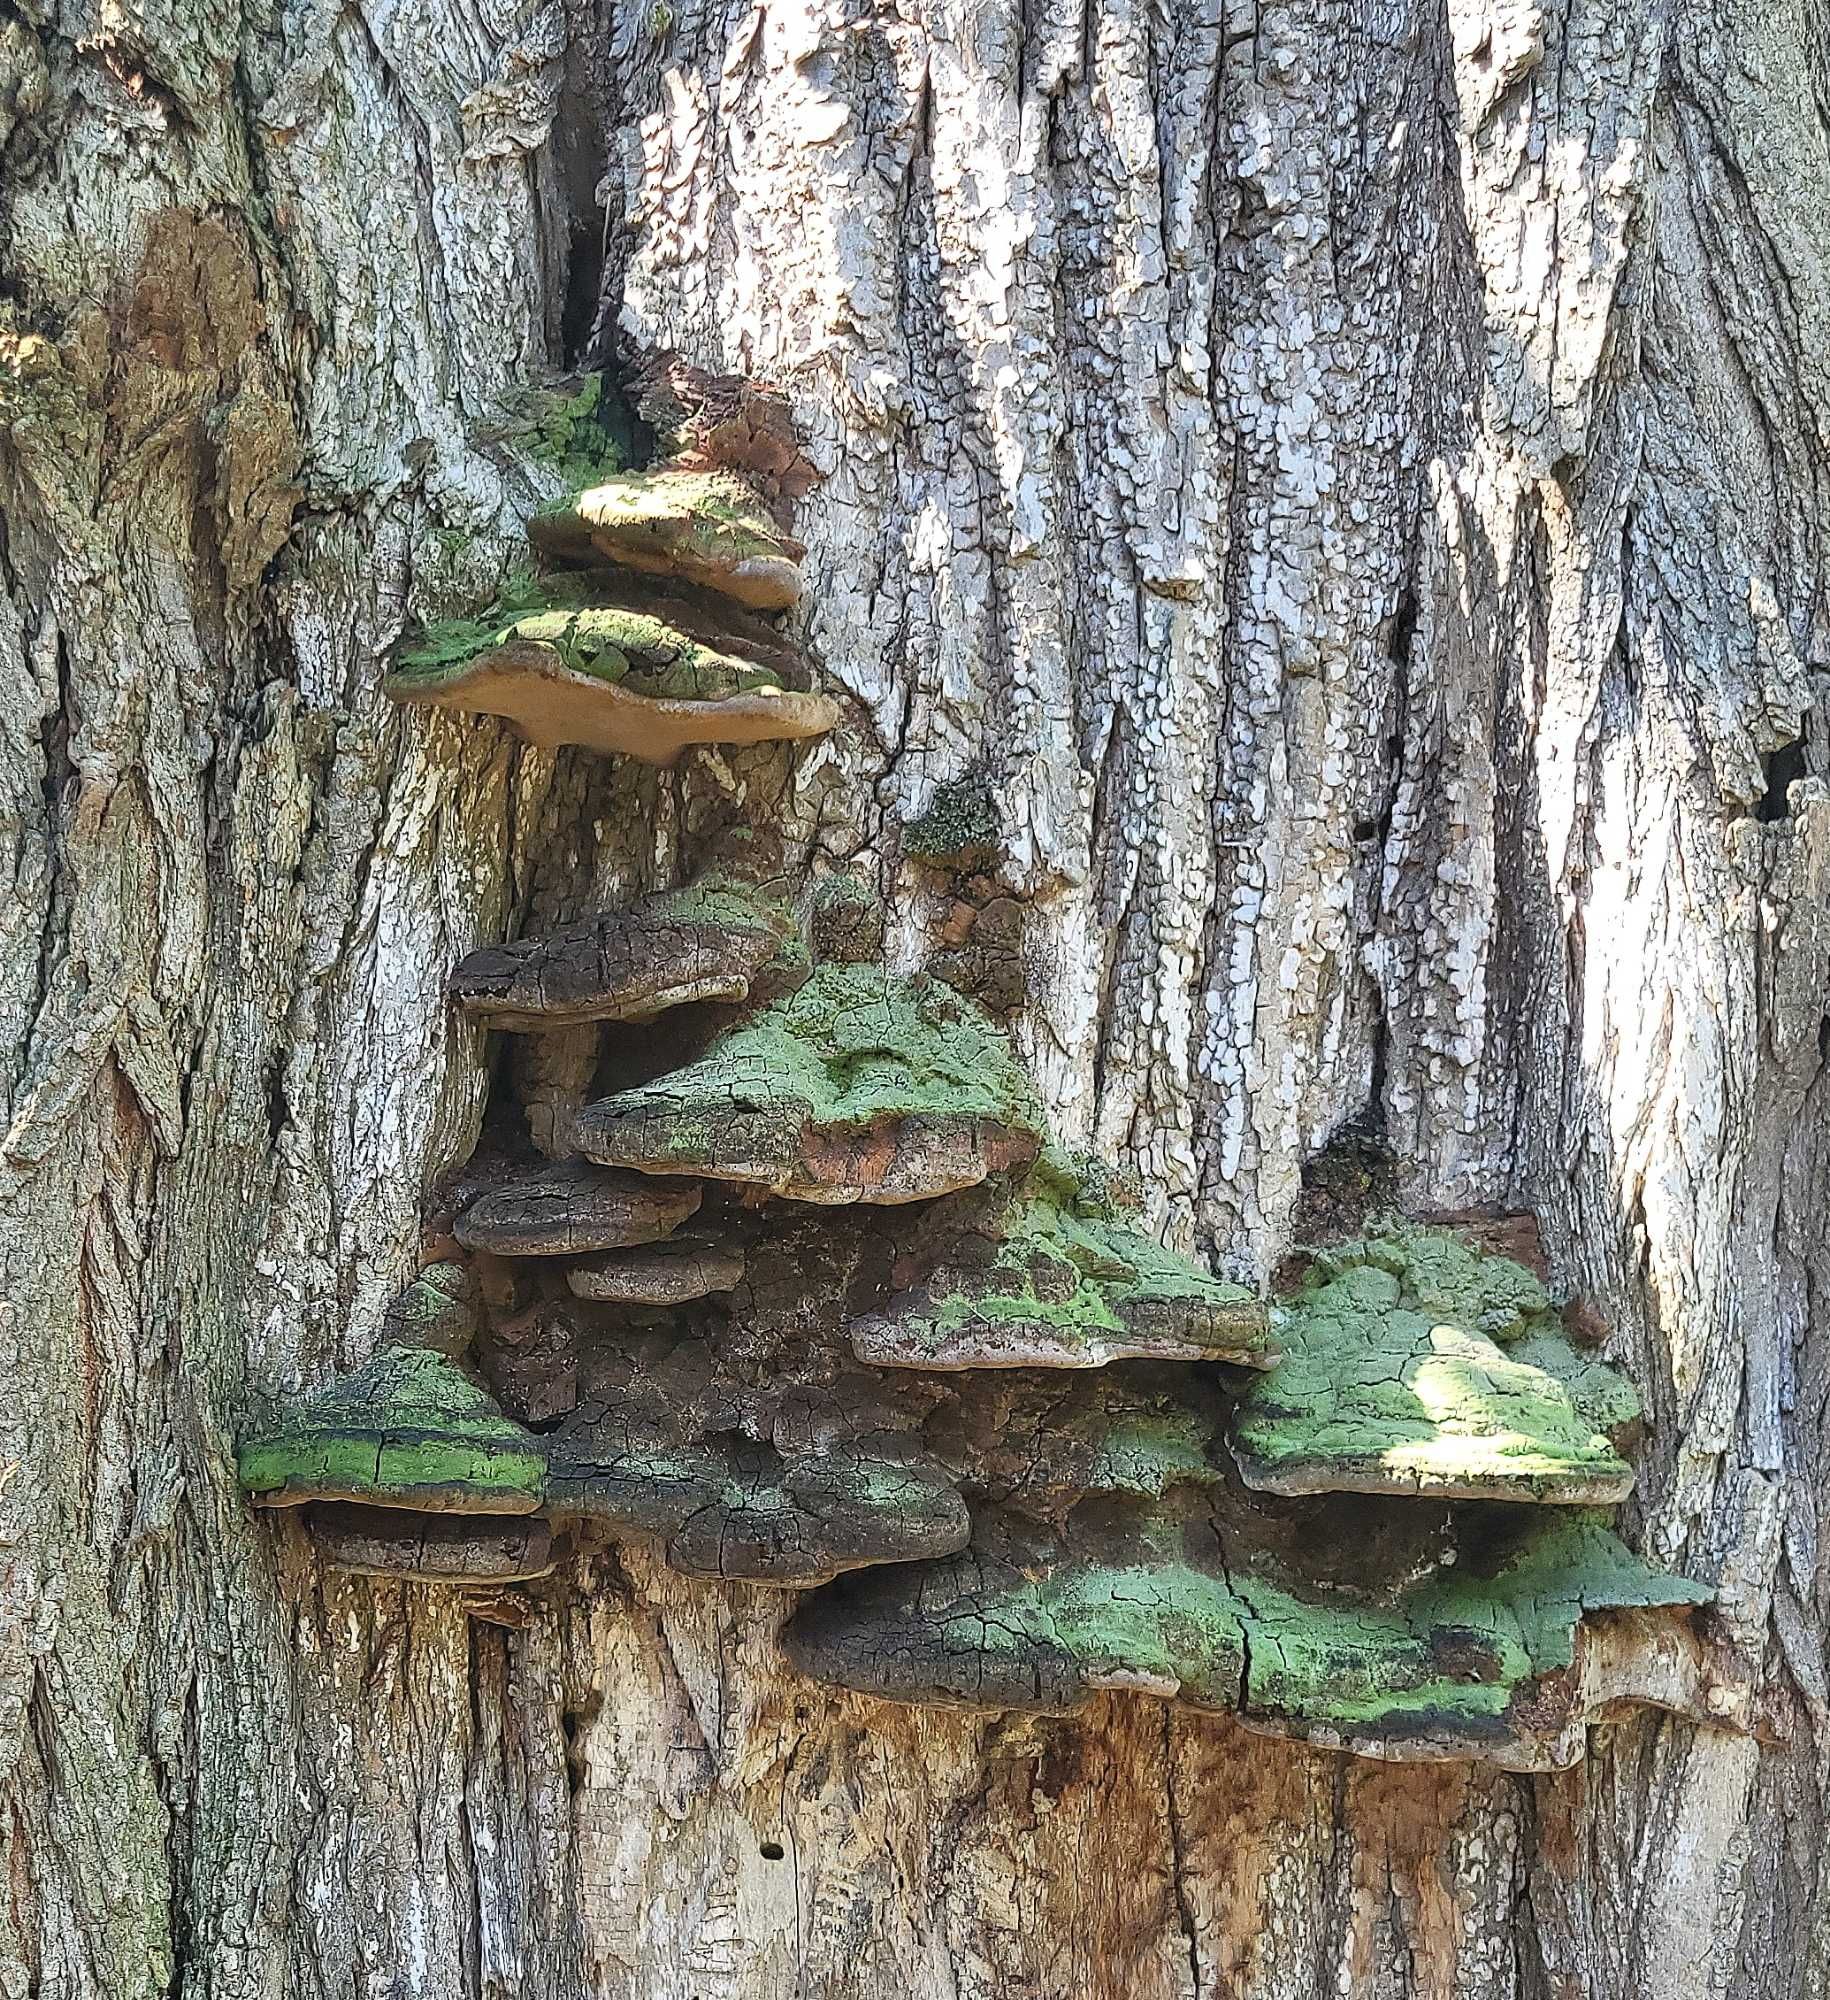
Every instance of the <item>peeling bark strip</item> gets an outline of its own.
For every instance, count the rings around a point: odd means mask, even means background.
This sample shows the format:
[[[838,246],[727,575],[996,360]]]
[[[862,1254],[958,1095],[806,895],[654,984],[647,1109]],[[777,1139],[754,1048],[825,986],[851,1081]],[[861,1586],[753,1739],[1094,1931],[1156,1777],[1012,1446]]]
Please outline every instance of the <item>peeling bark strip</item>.
[[[0,23],[0,853],[0,1332],[8,1361],[0,1492],[1,1981],[43,1995],[469,1995],[1232,1996],[1765,1996],[1821,1982],[1829,1583],[1814,1497],[1824,1486],[1830,800],[1822,781],[1825,201],[1818,15],[1746,6],[1372,9],[909,4],[896,13],[772,0],[479,15],[114,9],[99,30],[27,4]],[[486,1079],[439,986],[466,950],[632,902],[747,797],[791,851],[880,880],[901,965],[968,906],[1023,902],[1021,1041],[1066,1136],[1134,1162],[1160,1221],[1268,1269],[1286,1249],[1305,1158],[1373,1112],[1414,1206],[1534,1208],[1558,1288],[1595,1300],[1647,1411],[1631,1539],[1720,1586],[1709,1700],[1758,1715],[1759,1740],[1668,1721],[1624,1722],[1565,1778],[1359,1764],[1123,1695],[1041,1724],[902,1713],[777,1672],[778,1597],[588,1558],[580,1599],[485,1632],[445,1592],[329,1580],[231,1499],[230,1440],[279,1401],[359,1365],[417,1260],[421,1194],[474,1150]],[[527,393],[590,323],[601,246],[604,328],[787,388],[821,483],[776,451],[805,558],[807,652],[859,709],[789,775],[773,752],[689,753],[664,777],[516,750],[494,726],[404,722],[377,687],[404,620],[480,603],[521,550],[520,520],[571,486],[520,429]],[[1001,805],[989,875],[955,888],[900,844],[940,783],[983,768]]]

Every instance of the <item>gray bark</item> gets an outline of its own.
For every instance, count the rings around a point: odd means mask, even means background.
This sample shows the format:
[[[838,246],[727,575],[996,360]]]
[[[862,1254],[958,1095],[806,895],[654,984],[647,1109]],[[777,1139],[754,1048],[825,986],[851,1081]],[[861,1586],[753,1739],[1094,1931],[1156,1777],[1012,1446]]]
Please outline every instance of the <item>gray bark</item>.
[[[1830,26],[1811,6],[1171,0],[687,0],[649,5],[20,0],[0,17],[0,807],[12,885],[0,921],[0,1995],[89,1996],[1117,1996],[1808,1996],[1828,1989],[1825,1449],[1830,841],[1823,697],[1830,328]],[[1304,1161],[1356,1122],[1382,1127],[1412,1206],[1535,1209],[1562,1285],[1595,1300],[1650,1412],[1632,1533],[1648,1551],[1723,1584],[1717,1664],[1734,1729],[1646,1717],[1595,1732],[1590,1762],[1560,1779],[1382,1766],[1273,1744],[1124,1695],[1053,1723],[915,1714],[821,1692],[777,1659],[778,1598],[594,1558],[520,1630],[471,1622],[436,1588],[330,1577],[235,1492],[233,1437],[275,1399],[360,1360],[416,1255],[423,1195],[474,1143],[487,1084],[481,1032],[448,1013],[440,983],[465,949],[668,881],[683,829],[740,806],[891,886],[897,962],[930,957],[949,913],[901,856],[897,826],[971,766],[998,784],[1032,987],[1017,1037],[1065,1131],[1138,1168],[1158,1220],[1238,1273],[1267,1271],[1291,1240]],[[499,727],[401,715],[378,694],[382,656],[412,613],[487,593],[541,487],[506,434],[592,327],[616,335],[781,385],[823,477],[795,520],[810,546],[806,638],[849,718],[808,753],[699,753],[668,774],[519,749]]]

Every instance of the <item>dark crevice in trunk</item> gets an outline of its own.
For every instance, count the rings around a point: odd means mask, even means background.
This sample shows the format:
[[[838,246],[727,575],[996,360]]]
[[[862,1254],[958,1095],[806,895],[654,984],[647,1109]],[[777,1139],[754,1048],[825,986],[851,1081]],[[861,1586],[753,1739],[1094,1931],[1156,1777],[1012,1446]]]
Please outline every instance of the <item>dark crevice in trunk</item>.
[[[1754,809],[1755,816],[1761,823],[1776,823],[1789,818],[1789,788],[1808,774],[1805,737],[1801,737],[1762,756],[1764,790]]]

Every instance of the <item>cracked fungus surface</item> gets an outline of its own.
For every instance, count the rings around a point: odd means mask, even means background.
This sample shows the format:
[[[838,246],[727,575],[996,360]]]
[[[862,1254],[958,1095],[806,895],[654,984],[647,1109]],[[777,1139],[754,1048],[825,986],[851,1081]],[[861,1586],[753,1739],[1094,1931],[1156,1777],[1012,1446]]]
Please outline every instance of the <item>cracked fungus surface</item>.
[[[1044,1116],[1031,1084],[999,1032],[977,1006],[931,979],[897,979],[872,966],[823,966],[798,990],[722,1036],[701,1060],[654,1082],[595,1103],[578,1120],[578,1144],[592,1158],[653,1173],[701,1172],[809,1201],[909,1201],[949,1192],[1035,1156],[1043,1139]]]
[[[1119,1359],[1224,1360],[1265,1368],[1274,1360],[1264,1306],[1242,1287],[1226,1283],[1130,1226],[1104,1192],[1097,1170],[1051,1147],[1003,1197],[965,1217],[923,1282],[850,1329],[858,1358],[903,1368],[1100,1367]]]
[[[1382,1594],[1357,1594],[1248,1551],[1232,1566],[1194,1515],[1146,1507],[1118,1519],[1088,1546],[1019,1543],[843,1584],[813,1599],[789,1625],[785,1643],[797,1664],[817,1678],[901,1701],[1044,1710],[1074,1707],[1102,1688],[1127,1688],[1239,1715],[1268,1732],[1424,1757],[1489,1753],[1529,1764],[1565,1718],[1531,1713],[1532,1697],[1575,1662],[1577,1633],[1585,1614],[1628,1607],[1696,1605],[1709,1593],[1638,1560],[1595,1514],[1481,1518],[1459,1560]]]
[[[470,1517],[462,1514],[409,1511],[344,1502],[314,1504],[306,1510],[305,1526],[320,1559],[345,1572],[434,1583],[524,1581],[550,1574],[556,1565],[551,1525],[538,1515]]]
[[[447,989],[457,1005],[501,1028],[537,1031],[577,1020],[640,1021],[689,1003],[767,997],[803,977],[810,964],[791,909],[776,896],[734,878],[713,874],[685,887],[645,898],[626,911],[590,918],[551,933],[473,951],[457,965]]]
[[[1620,1376],[1572,1347],[1539,1281],[1520,1265],[1444,1230],[1392,1224],[1343,1247],[1319,1252],[1304,1288],[1274,1310],[1273,1335],[1285,1358],[1242,1396],[1233,1450],[1250,1485],[1282,1493],[1350,1490],[1583,1504],[1612,1503],[1630,1491],[1633,1474],[1608,1435],[1638,1415],[1638,1397]]]
[[[546,1458],[540,1440],[504,1416],[492,1398],[446,1356],[432,1350],[387,1346],[352,1374],[323,1389],[281,1427],[245,1442],[237,1457],[242,1487],[263,1504],[286,1505],[311,1500],[371,1501],[395,1507],[510,1514],[532,1511],[541,1504]]]
[[[745,1386],[700,1339],[655,1335],[602,1344],[593,1355],[577,1406],[550,1439],[550,1502],[557,1513],[587,1517],[656,1543],[667,1565],[682,1573],[787,1586],[819,1583],[856,1568],[944,1555],[965,1545],[971,1529],[965,1503],[908,1426],[920,1414],[903,1409],[863,1370],[841,1370],[829,1380],[779,1381],[764,1390]]]

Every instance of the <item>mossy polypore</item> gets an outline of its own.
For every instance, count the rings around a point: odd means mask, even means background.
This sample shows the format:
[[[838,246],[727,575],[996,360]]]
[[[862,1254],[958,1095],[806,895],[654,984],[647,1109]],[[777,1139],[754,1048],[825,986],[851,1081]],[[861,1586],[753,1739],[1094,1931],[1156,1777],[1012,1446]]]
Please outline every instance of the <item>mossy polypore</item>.
[[[923,1282],[848,1329],[858,1359],[888,1366],[931,1369],[1027,1367],[1094,1368],[1123,1359],[1214,1360],[1267,1368],[1275,1360],[1264,1306],[1246,1289],[1218,1279],[1126,1223],[1104,1192],[1098,1169],[1050,1147],[999,1201],[976,1200]]]
[[[1616,1502],[1630,1490],[1633,1474],[1609,1436],[1638,1414],[1637,1397],[1622,1377],[1572,1348],[1539,1280],[1512,1259],[1483,1251],[1451,1230],[1391,1222],[1346,1245],[1317,1252],[1303,1288],[1273,1309],[1273,1334],[1285,1358],[1242,1395],[1233,1445],[1242,1475],[1254,1488],[1288,1494],[1344,1490],[1589,1505]]]
[[[245,1441],[237,1455],[240,1483],[260,1505],[289,1506],[311,1501],[360,1501],[396,1508],[495,1514],[523,1514],[538,1509],[544,1488],[545,1456],[539,1439],[504,1416],[492,1398],[447,1356],[429,1349],[385,1346],[360,1368],[317,1393],[280,1427]]]
[[[580,1021],[642,1021],[683,1004],[769,998],[803,978],[810,963],[791,908],[764,889],[716,872],[687,886],[644,898],[629,910],[585,919],[548,934],[475,950],[459,963],[448,986],[456,1005],[500,1029],[540,1032]]]
[[[1043,1141],[1044,1117],[1032,1086],[999,1032],[972,1003],[931,980],[895,978],[876,966],[822,966],[798,990],[727,1032],[695,1064],[587,1107],[575,1124],[579,1148],[590,1158],[652,1174],[701,1174],[805,1201],[899,1203],[951,1192],[1034,1157]]]
[[[1580,1758],[1585,1714],[1575,1663],[1584,1616],[1625,1607],[1687,1608],[1708,1598],[1701,1586],[1657,1572],[1632,1554],[1595,1514],[1520,1517],[1495,1509],[1474,1528],[1462,1559],[1384,1597],[1347,1595],[1228,1556],[1194,1516],[1146,1504],[1113,1519],[1090,1547],[1022,1542],[849,1581],[809,1601],[784,1635],[790,1658],[813,1677],[907,1703],[1043,1710],[1073,1709],[1102,1689],[1125,1689],[1237,1714],[1254,1730],[1398,1760],[1482,1757],[1514,1769],[1556,1769]],[[1642,1698],[1657,1699],[1656,1676],[1647,1676]]]
[[[660,765],[670,764],[688,745],[800,739],[824,734],[838,717],[827,697],[790,690],[775,667],[720,649],[655,608],[631,606],[596,578],[515,579],[497,605],[481,616],[444,621],[401,652],[383,687],[397,701],[499,715],[511,721],[528,741],[546,749],[571,744]]]
[[[802,544],[778,528],[762,502],[735,478],[716,473],[663,470],[619,475],[591,483],[541,508],[528,523],[529,539],[546,554],[570,561],[608,560],[626,568],[710,589],[747,607],[765,611],[785,610],[799,598]]]

